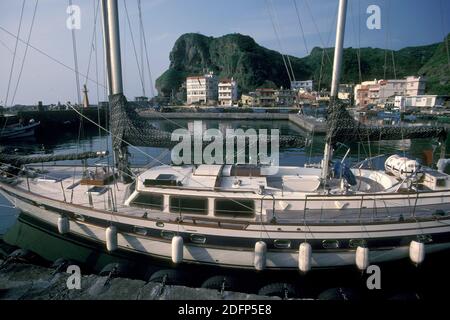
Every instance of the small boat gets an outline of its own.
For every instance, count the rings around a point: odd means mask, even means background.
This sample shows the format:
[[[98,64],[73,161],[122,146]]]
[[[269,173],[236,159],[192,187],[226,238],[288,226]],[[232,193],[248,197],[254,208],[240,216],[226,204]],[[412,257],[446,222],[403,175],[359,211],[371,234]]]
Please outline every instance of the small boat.
[[[40,122],[35,122],[34,119],[31,119],[28,124],[26,124],[18,123],[7,126],[3,129],[0,132],[0,140],[13,139],[17,139],[34,136],[35,132],[35,130],[40,124]]]

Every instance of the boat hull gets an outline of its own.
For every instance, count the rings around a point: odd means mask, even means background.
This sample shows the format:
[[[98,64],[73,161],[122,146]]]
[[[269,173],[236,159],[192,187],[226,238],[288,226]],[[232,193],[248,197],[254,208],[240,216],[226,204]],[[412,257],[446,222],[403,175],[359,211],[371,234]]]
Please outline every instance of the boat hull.
[[[213,228],[167,223],[162,227],[157,227],[157,222],[96,212],[95,210],[83,209],[77,206],[31,195],[27,199],[24,191],[13,192],[14,188],[9,186],[1,186],[0,191],[26,215],[38,221],[53,233],[57,233],[58,218],[63,214],[70,216],[70,212],[77,212],[83,219],[69,219],[69,234],[59,236],[69,239],[74,236],[106,250],[106,229],[112,222],[119,227],[117,246],[119,251],[133,255],[139,255],[162,260],[170,264],[172,248],[171,240],[160,237],[161,231],[174,232],[178,229],[180,234],[185,240],[183,251],[183,263],[232,268],[254,269],[254,244],[261,240],[269,244],[266,259],[266,268],[270,270],[297,270],[299,256],[297,244],[303,242],[305,238],[314,245],[311,261],[311,268],[329,268],[355,266],[356,248],[347,247],[333,248],[318,247],[325,241],[339,238],[341,243],[346,243],[352,239],[363,238],[362,229],[366,229],[365,239],[371,244],[369,258],[371,264],[375,264],[398,260],[409,257],[409,243],[419,235],[423,234],[424,227],[428,228],[427,234],[432,234],[434,241],[426,244],[426,254],[450,248],[450,221],[433,221],[419,224],[415,223],[391,224],[357,228],[350,225],[345,233],[345,226],[328,227],[329,232],[320,232],[320,227],[310,225],[308,232],[281,232],[267,225],[271,229],[264,234],[259,230],[221,230]],[[189,241],[191,235],[203,235],[209,239],[216,239],[221,245],[193,243]],[[295,243],[290,249],[273,248],[273,241],[283,237]],[[144,235],[133,232],[136,227],[146,228],[148,234]],[[235,242],[243,239],[242,234],[247,234],[246,242]],[[385,241],[390,239],[394,241],[390,244]],[[97,217],[93,221],[88,218]],[[369,227],[374,231],[366,231]],[[397,239],[391,239],[395,234]],[[103,219],[97,218],[103,215]]]

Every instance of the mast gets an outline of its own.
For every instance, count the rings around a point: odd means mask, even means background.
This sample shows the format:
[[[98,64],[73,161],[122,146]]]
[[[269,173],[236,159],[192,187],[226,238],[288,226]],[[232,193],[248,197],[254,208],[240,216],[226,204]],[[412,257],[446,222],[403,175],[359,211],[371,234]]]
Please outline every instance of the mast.
[[[122,69],[120,42],[119,17],[118,6],[117,0],[101,0],[103,20],[103,26],[105,53],[108,77],[110,114],[112,118],[115,111],[114,109],[125,108],[126,100],[123,94]],[[131,181],[130,176],[131,171],[128,160],[128,150],[126,145],[121,139],[124,128],[120,127],[111,129],[113,135],[112,137],[114,149],[114,158],[119,171],[121,181],[127,183]]]
[[[330,98],[330,104],[334,104],[337,98],[339,84],[341,73],[344,40],[346,20],[347,0],[339,0],[339,4],[337,24],[335,49],[332,78]],[[327,141],[325,147],[324,154],[324,158],[322,162],[322,171],[321,178],[325,185],[329,175],[329,163],[332,158],[332,151],[331,141]]]

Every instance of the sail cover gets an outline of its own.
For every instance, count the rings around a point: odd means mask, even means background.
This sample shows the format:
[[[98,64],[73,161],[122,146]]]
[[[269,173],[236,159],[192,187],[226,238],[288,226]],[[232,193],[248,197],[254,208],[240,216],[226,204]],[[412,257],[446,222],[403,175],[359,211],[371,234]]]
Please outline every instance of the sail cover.
[[[441,127],[419,126],[410,127],[396,126],[368,126],[361,123],[352,118],[344,104],[335,101],[328,109],[327,124],[328,124],[327,139],[333,146],[337,143],[385,140],[397,140],[408,139],[431,138],[438,138],[442,141],[445,141],[447,137],[447,132],[445,128]]]

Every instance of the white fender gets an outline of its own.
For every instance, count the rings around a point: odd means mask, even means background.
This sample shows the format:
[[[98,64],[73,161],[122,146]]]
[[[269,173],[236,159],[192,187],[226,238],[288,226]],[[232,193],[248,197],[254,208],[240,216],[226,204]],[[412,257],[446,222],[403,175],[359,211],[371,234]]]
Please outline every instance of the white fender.
[[[368,268],[370,264],[369,257],[369,249],[366,247],[364,247],[358,246],[356,250],[356,255],[355,259],[356,265],[357,266],[359,270],[363,271],[367,269]]]
[[[60,216],[59,218],[58,216],[58,232],[63,235],[69,233],[70,229],[70,223],[68,218],[64,216]]]
[[[255,245],[254,265],[254,266],[257,271],[261,271],[265,269],[267,267],[266,266],[267,244],[263,241],[258,241]]]
[[[311,267],[312,249],[311,245],[309,243],[305,242],[300,244],[299,249],[299,258],[298,262],[299,266],[299,270],[306,273],[306,272],[310,271]]]
[[[108,251],[111,252],[117,250],[118,246],[117,228],[115,226],[111,226],[106,229],[106,235],[105,233],[106,241],[106,246]]]
[[[409,252],[410,257],[411,261],[417,265],[421,264],[424,261],[425,257],[425,244],[420,242],[414,241],[412,241],[410,245]]]
[[[184,247],[183,238],[180,236],[174,236],[172,239],[172,262],[176,264],[181,263],[183,260],[183,255]]]

